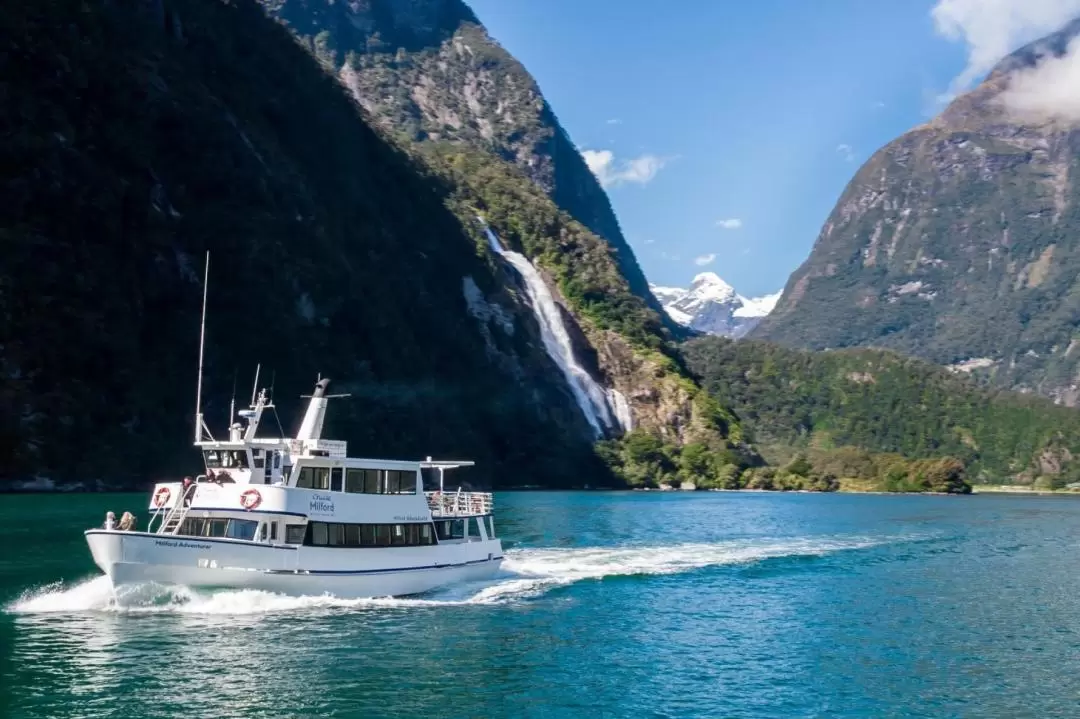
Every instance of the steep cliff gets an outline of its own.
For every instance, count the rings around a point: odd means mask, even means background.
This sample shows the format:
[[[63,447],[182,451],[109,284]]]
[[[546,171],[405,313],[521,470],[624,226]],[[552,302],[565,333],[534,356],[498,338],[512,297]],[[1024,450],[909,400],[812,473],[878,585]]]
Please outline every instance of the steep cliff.
[[[189,469],[202,254],[212,251],[204,412],[213,428],[225,423],[229,396],[237,386],[241,398],[257,361],[275,385],[285,433],[291,433],[299,396],[318,372],[334,378],[337,390],[353,394],[330,412],[327,432],[350,441],[353,454],[396,456],[453,455],[477,459],[476,483],[545,485],[617,482],[592,447],[594,437],[559,369],[545,350],[536,318],[514,272],[489,251],[475,217],[482,213],[510,246],[532,257],[559,297],[579,356],[597,377],[630,398],[636,427],[676,444],[701,443],[739,463],[753,462],[735,420],[685,376],[665,325],[604,202],[596,217],[558,207],[550,198],[562,176],[556,151],[546,187],[541,174],[466,142],[395,140],[370,126],[316,37],[307,51],[255,2],[211,0],[16,0],[0,16],[0,43],[7,63],[0,84],[0,317],[0,483],[31,478],[125,485]],[[440,32],[445,17],[426,13],[449,3],[357,2],[306,4],[336,12],[347,6],[399,29],[401,48],[418,47]],[[606,216],[614,239],[599,237],[584,222],[602,228]]]
[[[460,143],[488,151],[514,164],[554,200],[558,207],[610,244],[632,292],[660,310],[648,291],[647,282],[623,236],[609,200],[542,95],[534,79],[518,61],[490,37],[463,0],[260,0],[269,13],[283,21],[343,82],[378,122],[410,139]]]
[[[333,406],[327,431],[350,440],[353,453],[383,456],[465,455],[478,460],[473,482],[569,484],[604,468],[594,459],[588,428],[539,340],[532,314],[490,260],[478,252],[474,234],[445,206],[450,187],[367,125],[348,93],[254,3],[187,0],[153,3],[26,0],[7,4],[0,18],[0,39],[6,59],[0,108],[0,309],[4,318],[0,336],[0,482],[31,478],[121,484],[189,470],[196,457],[190,448],[203,253],[212,251],[205,412],[212,427],[222,428],[234,386],[242,399],[257,361],[275,384],[285,432],[292,432],[299,397],[318,372],[335,378],[338,389],[354,396]]]
[[[855,175],[825,224],[807,261],[791,276],[776,309],[751,336],[809,348],[834,348],[860,345],[890,348],[971,373],[998,386],[1041,393],[1071,406],[1080,399],[1080,185],[1075,181],[1080,141],[1075,120],[1042,106],[1037,112],[1024,92],[1033,72],[1041,72],[1067,49],[1080,30],[1080,21],[1007,57],[978,88],[954,100],[935,120],[918,127],[879,150]]]

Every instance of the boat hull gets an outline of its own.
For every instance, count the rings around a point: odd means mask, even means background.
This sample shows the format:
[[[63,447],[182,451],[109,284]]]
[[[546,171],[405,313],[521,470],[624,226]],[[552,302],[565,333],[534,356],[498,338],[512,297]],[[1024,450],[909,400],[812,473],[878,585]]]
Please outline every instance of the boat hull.
[[[503,557],[499,539],[417,548],[333,549],[262,544],[242,541],[91,529],[85,534],[96,565],[109,577],[114,587],[151,582],[197,588],[253,589],[293,595],[332,595],[344,598],[399,596],[417,594],[458,583],[489,578],[498,571]]]

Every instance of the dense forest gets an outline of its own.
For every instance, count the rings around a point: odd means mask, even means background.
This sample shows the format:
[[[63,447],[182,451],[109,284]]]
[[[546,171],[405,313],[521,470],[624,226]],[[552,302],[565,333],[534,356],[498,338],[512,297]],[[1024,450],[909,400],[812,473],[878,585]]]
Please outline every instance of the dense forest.
[[[959,375],[928,363],[881,350],[801,351],[753,340],[733,341],[721,338],[701,338],[682,345],[688,365],[718,401],[733,408],[758,448],[776,465],[801,452],[824,463],[829,453],[842,447],[844,456],[855,457],[854,451],[897,454],[912,460],[951,459],[961,463],[971,481],[986,483],[1022,483],[1055,488],[1080,479],[1080,464],[1072,460],[1080,450],[1080,414],[1040,398],[984,388]],[[882,477],[883,461],[864,462],[860,476]]]

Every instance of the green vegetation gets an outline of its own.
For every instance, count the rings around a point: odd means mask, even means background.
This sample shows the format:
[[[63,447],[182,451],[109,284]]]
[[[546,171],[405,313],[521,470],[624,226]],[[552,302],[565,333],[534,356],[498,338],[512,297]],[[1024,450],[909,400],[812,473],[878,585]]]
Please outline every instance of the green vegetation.
[[[778,466],[744,466],[743,459],[735,452],[715,452],[700,444],[695,443],[679,446],[663,442],[653,435],[635,432],[622,439],[600,443],[600,454],[628,486],[647,488],[692,486],[697,489],[804,491],[836,491],[844,489],[860,491],[966,493],[971,491],[963,462],[951,457],[911,460],[896,454],[870,452],[853,448],[820,449],[814,448],[797,453]]]
[[[928,363],[877,350],[851,350],[820,352],[792,350],[760,341],[703,338],[682,345],[688,365],[720,403],[732,408],[767,458],[776,463],[797,449],[812,449],[808,456],[815,468],[843,476],[889,481],[887,488],[908,482],[942,484],[928,466],[911,467],[908,479],[895,478],[888,466],[899,457],[866,458],[862,465],[837,469],[825,453],[856,447],[865,453],[889,453],[916,460],[952,458],[966,468],[966,474],[976,482],[1067,483],[1080,476],[1080,464],[1072,460],[1080,451],[1080,414],[1039,398],[982,388],[959,376]]]
[[[252,2],[169,0],[162,18],[140,9],[153,3],[15,0],[0,15],[0,46],[6,59],[0,107],[0,312],[7,320],[0,324],[0,484],[32,477],[130,486],[189,471],[198,458],[190,447],[203,253],[212,250],[204,411],[213,429],[222,430],[234,381],[245,387],[257,362],[275,387],[285,432],[293,432],[300,400],[320,371],[353,397],[336,403],[328,418],[328,433],[349,439],[352,454],[401,457],[468,456],[479,463],[463,480],[557,485],[605,476],[581,417],[536,336],[530,312],[508,294],[469,234],[446,206],[450,191],[440,179],[370,128],[347,93],[287,32]],[[487,303],[513,319],[513,333],[491,325],[486,336],[462,297],[464,278],[471,278]]]

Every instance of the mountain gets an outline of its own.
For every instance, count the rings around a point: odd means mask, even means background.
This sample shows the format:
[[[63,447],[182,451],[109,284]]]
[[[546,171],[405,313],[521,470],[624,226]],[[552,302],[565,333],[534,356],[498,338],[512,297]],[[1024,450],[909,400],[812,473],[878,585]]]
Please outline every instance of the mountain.
[[[721,403],[734,409],[772,466],[781,468],[795,456],[819,471],[874,482],[869,488],[896,490],[909,484],[913,461],[959,462],[972,482],[1023,484],[1052,489],[1080,479],[1080,412],[1055,405],[1048,399],[977,386],[966,377],[935,365],[884,350],[852,349],[825,352],[797,350],[751,339],[737,341],[712,337],[690,340],[683,347],[688,366]]]
[[[809,348],[868,346],[889,348],[961,370],[995,386],[1042,394],[1066,405],[1077,405],[1080,395],[1080,184],[1075,181],[1080,151],[1076,114],[1060,81],[1062,64],[1074,59],[1080,20],[1006,57],[976,89],[953,100],[939,116],[901,136],[875,153],[857,172],[824,225],[808,258],[792,275],[774,312],[751,332],[753,337]]]
[[[781,294],[777,293],[757,298],[747,298],[737,294],[733,288],[713,272],[705,272],[695,276],[689,289],[650,285],[650,289],[662,305],[668,316],[681,325],[709,334],[737,338],[742,337],[755,327],[773,309]]]
[[[513,164],[568,214],[608,243],[631,292],[660,311],[648,292],[646,279],[621,231],[608,198],[526,69],[490,36],[469,7],[461,0],[259,0],[270,14],[283,22],[342,82],[377,123],[410,141],[447,142],[480,149]]]
[[[261,361],[287,434],[293,430],[301,395],[320,371],[347,394],[329,413],[326,432],[349,441],[352,454],[397,457],[465,456],[478,461],[469,481],[488,485],[618,483],[628,464],[611,465],[611,443],[649,436],[676,455],[688,445],[739,469],[758,461],[741,440],[739,421],[688,378],[666,323],[587,168],[580,177],[555,136],[519,147],[548,148],[555,154],[507,154],[519,137],[543,130],[526,122],[497,148],[469,138],[416,138],[360,108],[340,70],[328,64],[327,30],[300,41],[265,11],[311,9],[313,21],[348,9],[381,63],[379,37],[392,38],[401,64],[446,34],[482,33],[460,3],[413,0],[257,4],[216,0],[14,0],[0,16],[0,44],[7,62],[0,115],[0,358],[0,486],[24,480],[134,487],[162,475],[190,472],[197,457],[190,446],[204,254],[211,253],[204,411],[212,430],[221,431],[228,418],[228,400]],[[603,454],[563,364],[570,361],[625,404],[633,427],[606,427]],[[449,41],[492,82],[525,87],[504,53],[494,65],[475,47]],[[535,271],[528,275],[491,249],[477,215]],[[570,344],[570,359],[551,350],[551,334]],[[552,117],[541,100],[533,97],[536,119]],[[541,310],[537,277],[552,299]],[[526,171],[532,163],[550,166],[549,174]],[[480,103],[471,89],[461,102]]]

